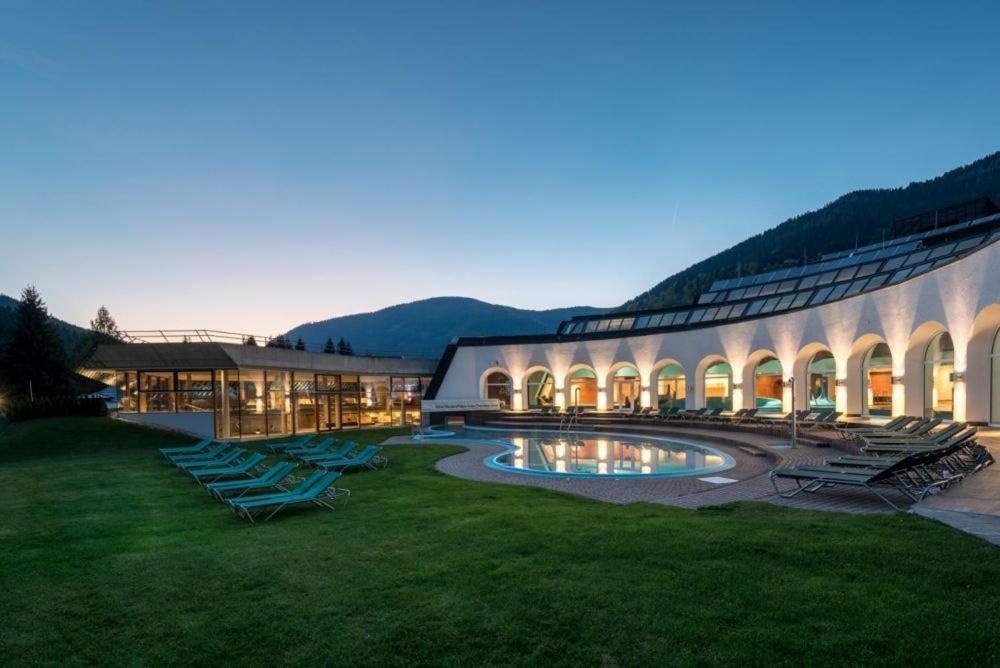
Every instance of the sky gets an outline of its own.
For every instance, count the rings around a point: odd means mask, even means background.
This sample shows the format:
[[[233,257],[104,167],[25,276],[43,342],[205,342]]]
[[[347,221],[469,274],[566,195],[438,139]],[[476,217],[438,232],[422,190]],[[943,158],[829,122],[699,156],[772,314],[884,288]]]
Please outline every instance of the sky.
[[[37,285],[54,315],[84,325],[104,303],[124,329],[203,327],[269,335],[303,323],[439,295],[462,295],[519,307],[617,306],[687,265],[859,187],[896,187],[934,176],[1000,149],[1000,52],[996,40],[1000,3],[562,2],[145,2],[0,2],[0,292],[15,296],[29,283]]]

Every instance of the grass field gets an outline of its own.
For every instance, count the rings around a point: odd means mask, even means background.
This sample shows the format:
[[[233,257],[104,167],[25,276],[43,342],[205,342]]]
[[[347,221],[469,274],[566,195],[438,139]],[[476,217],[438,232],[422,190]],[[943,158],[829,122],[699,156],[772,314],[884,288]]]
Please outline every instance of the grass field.
[[[155,449],[190,440],[105,419],[66,419],[16,423],[0,431],[0,649],[4,664],[225,664],[480,665],[848,664],[997,665],[1000,627],[1000,551],[976,539],[915,516],[848,516],[745,503],[695,512],[648,505],[615,506],[531,488],[498,486],[450,478],[435,472],[434,461],[458,450],[444,445],[387,447],[389,468],[345,475],[342,485],[354,492],[348,510],[304,509],[255,526],[238,519],[159,457]],[[375,442],[389,433],[356,431],[350,438]]]

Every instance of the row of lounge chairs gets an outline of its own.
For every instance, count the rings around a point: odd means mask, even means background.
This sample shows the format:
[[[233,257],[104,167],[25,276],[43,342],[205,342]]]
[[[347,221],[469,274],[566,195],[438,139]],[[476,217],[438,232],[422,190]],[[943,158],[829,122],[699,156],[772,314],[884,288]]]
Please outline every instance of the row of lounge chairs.
[[[387,460],[379,455],[381,447],[369,446],[354,454],[357,444],[349,443],[330,451],[335,439],[325,439],[314,446],[309,445],[310,436],[293,441],[269,446],[272,451],[299,458],[318,469],[305,478],[293,476],[298,464],[281,460],[267,468],[263,463],[265,456],[225,442],[217,443],[207,439],[191,446],[161,449],[161,453],[171,463],[205,488],[212,496],[225,503],[236,514],[252,522],[262,516],[268,520],[287,506],[307,503],[333,509],[335,500],[343,497],[345,508],[351,491],[333,486],[346,469],[357,466],[372,467]],[[322,459],[308,460],[303,458],[321,455]],[[261,493],[247,496],[248,491]]]
[[[740,409],[734,412],[719,408],[715,409],[704,408],[689,410],[663,405],[655,413],[651,407],[636,407],[629,413],[614,413],[613,417],[620,418],[646,420],[671,420],[701,422],[715,422],[772,428],[790,426],[793,418],[792,414],[779,414],[763,412],[758,409]],[[794,419],[800,429],[834,429],[847,425],[841,419],[842,413],[832,410],[805,409],[794,413]],[[564,409],[554,406],[541,408],[541,415],[580,417],[586,410],[577,406]]]
[[[842,456],[825,460],[822,465],[804,465],[773,470],[769,475],[776,491],[782,497],[791,498],[803,492],[813,492],[832,487],[854,487],[870,491],[894,509],[902,509],[886,495],[889,490],[894,490],[915,502],[958,482],[995,461],[987,448],[976,441],[977,429],[960,422],[933,430],[941,421],[911,419],[898,418],[883,427],[867,427],[845,428],[863,443],[860,454]],[[777,484],[781,479],[794,481],[797,488],[783,493]]]

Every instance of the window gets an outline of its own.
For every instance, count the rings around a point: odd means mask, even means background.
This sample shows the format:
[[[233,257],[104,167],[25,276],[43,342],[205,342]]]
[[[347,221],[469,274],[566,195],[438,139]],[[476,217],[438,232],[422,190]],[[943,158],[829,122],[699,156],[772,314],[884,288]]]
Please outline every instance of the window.
[[[890,271],[894,270],[898,268],[902,265],[906,258],[906,256],[899,256],[887,259],[883,266],[883,271]]]
[[[936,260],[950,254],[955,247],[955,243],[951,243],[936,247],[932,249],[928,257],[929,260]]]
[[[703,293],[699,298],[698,304],[708,304],[713,302],[718,295],[715,293]]]
[[[174,372],[139,372],[139,412],[175,412]]]
[[[861,292],[865,286],[868,280],[863,279],[859,280],[856,280],[852,283],[844,294],[845,297],[849,297],[857,294]]]
[[[816,305],[824,302],[832,291],[832,287],[822,287],[816,291],[815,295],[811,302],[812,305]]]
[[[737,289],[733,290],[729,293],[728,300],[738,300],[743,298],[746,291],[745,289]]]
[[[920,263],[924,261],[929,254],[929,250],[922,250],[911,254],[906,260],[903,266],[910,267]]]
[[[655,317],[658,326],[669,326],[671,323],[673,318],[673,314],[668,313],[666,314],[662,314]]]
[[[239,432],[242,437],[261,435],[267,435],[265,378],[263,370],[241,369],[237,375],[239,394],[236,404]]]
[[[837,275],[836,280],[837,282],[842,281],[849,280],[854,277],[858,270],[858,266],[853,266],[842,269]]]
[[[422,391],[426,384],[421,377],[392,377],[391,382],[391,408],[394,425],[402,425],[419,423],[421,414],[421,403]]]
[[[805,306],[809,299],[812,294],[812,291],[806,291],[804,292],[800,292],[795,295],[793,300],[789,308],[799,308]]]
[[[636,325],[636,329],[644,329],[648,327],[650,319],[650,316],[642,316],[637,319]]]
[[[824,410],[831,410],[835,408],[835,359],[829,351],[819,351],[811,359],[808,366],[809,400],[809,409]]]
[[[359,376],[341,375],[340,379],[341,417],[341,428],[356,427],[360,425],[360,413],[361,403],[360,396],[361,388]]]
[[[762,313],[771,313],[776,307],[780,299],[777,297],[773,297],[766,300],[761,310]]]
[[[317,398],[315,377],[313,373],[295,372],[293,376],[293,382],[292,386],[293,394],[292,400],[294,412],[294,425],[296,433],[306,433],[318,431],[316,400]]]
[[[501,407],[506,409],[511,407],[512,389],[512,379],[507,374],[498,371],[487,374],[485,385],[485,398],[499,400]]]
[[[880,287],[885,284],[889,277],[889,274],[880,274],[871,278],[868,282],[865,289],[868,290],[872,290]]]
[[[834,286],[829,296],[827,301],[831,301],[836,300],[841,298],[848,288],[848,284],[845,283]]]
[[[732,379],[732,367],[726,362],[720,362],[707,368],[704,377],[704,389],[705,407],[711,410],[717,409],[732,410],[732,397],[731,393]]]
[[[869,276],[875,274],[878,269],[881,263],[877,262],[862,265],[855,276],[855,278],[861,278]]]
[[[586,328],[586,332],[588,333],[596,331],[597,326],[599,321],[593,320],[587,322]]]
[[[138,409],[138,386],[137,373],[133,371],[116,372],[116,385],[118,397],[118,412],[125,413],[136,412]]]
[[[838,271],[828,271],[819,276],[818,285],[825,285],[834,281],[837,275]]]
[[[744,296],[746,298],[754,298],[760,295],[761,290],[760,286],[753,286],[746,288]]]
[[[775,308],[776,311],[786,310],[791,304],[794,299],[795,295],[785,295],[779,301]]]
[[[621,329],[631,329],[635,323],[635,318],[623,318],[621,322]]]
[[[544,406],[549,406],[554,404],[554,382],[551,374],[544,370],[539,370],[530,374],[525,382],[525,388],[526,396],[525,401],[527,408],[538,408]]]
[[[713,320],[716,316],[719,310],[719,307],[714,307],[707,310],[702,319],[702,320],[707,321]]]
[[[783,379],[781,363],[775,357],[766,357],[754,368],[754,396],[755,408],[761,412],[782,412]]]
[[[954,366],[954,347],[949,332],[941,332],[933,338],[927,348],[925,355],[924,400],[924,417],[940,418],[949,420],[953,418]]]
[[[705,309],[698,309],[692,312],[690,323],[693,324],[697,323],[701,321],[705,314]]]
[[[729,317],[733,319],[741,317],[746,309],[747,305],[746,303],[742,303],[733,305],[732,310],[730,313]]]
[[[892,402],[891,372],[892,366],[892,360],[891,351],[886,343],[878,343],[867,352],[863,364],[862,375],[864,403],[864,416],[891,416]]]
[[[177,376],[177,393],[176,404],[178,412],[209,412],[214,410],[214,402],[213,379],[211,371],[178,371]]]
[[[686,319],[687,320],[689,313],[688,311],[684,311],[673,314],[673,325],[676,326],[685,324]]]
[[[907,278],[911,274],[911,269],[901,269],[893,274],[889,282],[891,284],[899,282]]]
[[[619,318],[611,320],[609,327],[609,330],[620,330],[622,327],[623,320]]]
[[[747,315],[750,316],[757,315],[761,310],[765,302],[762,298],[751,303],[747,311]]]
[[[669,364],[659,371],[657,378],[657,407],[685,408],[686,386],[684,369],[676,364]]]
[[[787,280],[782,282],[778,285],[777,292],[781,293],[790,291],[795,289],[797,282],[796,280]]]
[[[819,274],[813,274],[815,275],[808,276],[802,279],[799,286],[801,288],[810,288],[815,286],[819,279]]]
[[[390,398],[389,378],[384,376],[360,376],[360,422],[361,426],[374,425],[392,425]]]
[[[611,321],[609,320],[602,320],[598,322],[597,331],[602,332],[607,331],[610,325]]]
[[[978,246],[983,241],[984,237],[980,236],[971,238],[960,241],[956,245],[954,251],[957,254]]]
[[[268,370],[266,374],[267,402],[267,435],[279,435],[292,433],[292,406],[290,389],[290,371],[280,371]]]
[[[718,312],[715,316],[714,320],[722,320],[728,318],[732,307],[730,306],[719,307]]]
[[[760,296],[766,296],[774,294],[777,290],[778,284],[774,283],[770,283],[761,287]]]

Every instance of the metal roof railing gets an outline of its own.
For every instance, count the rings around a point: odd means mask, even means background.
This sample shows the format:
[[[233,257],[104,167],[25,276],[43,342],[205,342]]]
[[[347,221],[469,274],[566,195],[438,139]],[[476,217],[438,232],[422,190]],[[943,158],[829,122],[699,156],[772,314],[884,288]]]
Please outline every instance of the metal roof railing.
[[[299,338],[293,337],[262,335],[208,329],[155,329],[151,330],[127,330],[119,331],[123,342],[137,344],[162,343],[220,343],[242,345],[255,345],[263,347],[273,347],[310,352],[326,352],[326,342],[302,340],[302,347],[296,348]],[[440,351],[434,352],[423,351],[417,352],[397,350],[373,350],[361,347],[352,349],[352,355],[362,357],[414,358],[435,359],[440,357]],[[335,347],[338,341],[333,341]]]

